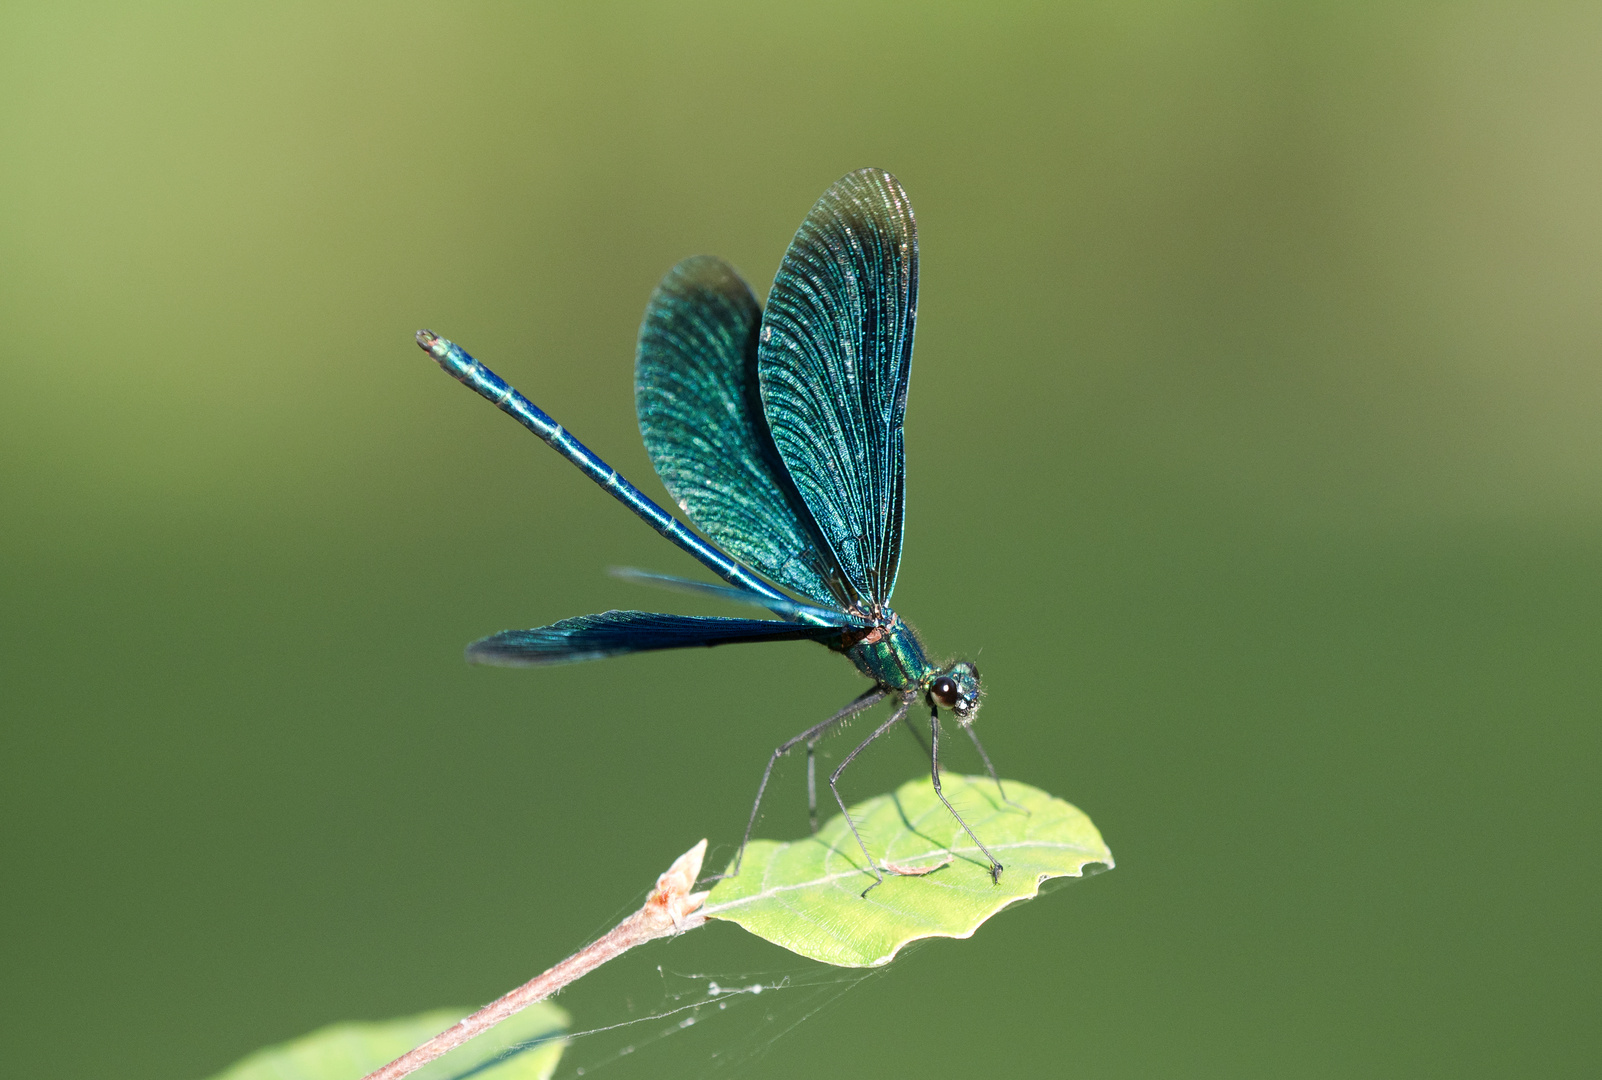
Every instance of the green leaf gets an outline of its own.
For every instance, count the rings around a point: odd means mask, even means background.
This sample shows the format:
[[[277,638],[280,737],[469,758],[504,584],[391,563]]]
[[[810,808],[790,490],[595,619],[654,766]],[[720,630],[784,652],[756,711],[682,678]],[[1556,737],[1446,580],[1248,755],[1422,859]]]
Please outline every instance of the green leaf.
[[[944,793],[1006,868],[999,883],[992,883],[989,864],[938,799],[927,777],[907,782],[894,793],[869,799],[850,810],[866,844],[877,860],[908,870],[928,870],[922,877],[885,874],[884,883],[860,895],[874,880],[844,818],[836,815],[814,837],[786,843],[755,840],[747,847],[740,875],[717,882],[701,912],[708,917],[727,920],[801,955],[839,966],[876,966],[888,963],[907,942],[928,937],[969,937],[986,920],[1011,904],[1034,897],[1048,878],[1084,876],[1088,867],[1112,868],[1114,860],[1096,828],[1080,810],[1031,786],[1005,780],[1006,794],[1024,809],[1007,805],[990,779],[942,773]]]
[[[472,1008],[438,1010],[406,1018],[376,1023],[346,1023],[329,1026],[290,1042],[260,1050],[212,1078],[216,1080],[356,1080],[423,1043],[472,1012]],[[417,1080],[446,1080],[471,1074],[474,1080],[549,1080],[566,1045],[560,1035],[568,1025],[568,1014],[548,1002],[541,1002],[519,1013],[412,1074]],[[508,1059],[476,1070],[509,1051]],[[513,1048],[530,1043],[535,1044],[519,1051]]]

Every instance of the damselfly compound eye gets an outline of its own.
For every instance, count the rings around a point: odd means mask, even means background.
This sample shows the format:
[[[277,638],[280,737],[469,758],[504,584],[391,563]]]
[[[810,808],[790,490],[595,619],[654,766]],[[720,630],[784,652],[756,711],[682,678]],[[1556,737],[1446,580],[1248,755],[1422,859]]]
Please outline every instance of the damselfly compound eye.
[[[948,676],[940,676],[931,684],[929,693],[934,702],[941,706],[949,708],[954,707],[959,695],[959,689],[955,680]]]

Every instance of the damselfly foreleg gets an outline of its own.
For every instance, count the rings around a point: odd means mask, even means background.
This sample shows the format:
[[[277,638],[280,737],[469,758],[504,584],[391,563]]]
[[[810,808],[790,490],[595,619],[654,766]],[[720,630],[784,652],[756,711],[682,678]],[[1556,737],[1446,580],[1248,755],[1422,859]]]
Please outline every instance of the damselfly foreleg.
[[[930,721],[931,751],[931,774],[935,793],[979,849],[990,861],[990,872],[994,883],[999,883],[999,879],[1004,867],[986,847],[944,795],[941,787],[940,772],[938,758],[939,716],[938,709],[932,709]]]

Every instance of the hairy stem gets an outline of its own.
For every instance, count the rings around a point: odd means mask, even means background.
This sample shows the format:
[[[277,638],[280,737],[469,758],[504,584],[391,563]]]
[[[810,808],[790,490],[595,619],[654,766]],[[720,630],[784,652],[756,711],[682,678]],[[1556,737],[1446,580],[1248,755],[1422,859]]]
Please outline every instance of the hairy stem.
[[[634,947],[660,937],[671,936],[702,925],[706,918],[698,912],[708,893],[691,891],[699,874],[707,843],[703,840],[675,861],[666,873],[662,874],[644,905],[601,938],[522,985],[455,1024],[418,1047],[368,1075],[364,1080],[399,1080],[525,1008],[543,1000],[595,968]]]

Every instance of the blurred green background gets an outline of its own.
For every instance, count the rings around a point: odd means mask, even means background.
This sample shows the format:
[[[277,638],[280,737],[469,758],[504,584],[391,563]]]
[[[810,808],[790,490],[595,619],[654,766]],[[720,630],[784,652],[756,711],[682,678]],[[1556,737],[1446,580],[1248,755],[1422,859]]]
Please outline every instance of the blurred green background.
[[[758,1075],[1141,1077],[1578,1076],[1598,1055],[1597,719],[1602,692],[1602,9],[1586,4],[693,4],[323,3],[269,5],[12,3],[0,10],[0,321],[8,341],[0,391],[0,890],[8,1075],[188,1079],[327,1022],[488,1000],[589,938],[703,834],[730,853],[769,749],[860,690],[851,666],[807,643],[644,657],[542,672],[468,668],[459,650],[481,634],[614,606],[712,610],[607,578],[608,564],[698,570],[553,454],[439,372],[411,341],[424,325],[463,343],[653,494],[631,407],[633,337],[650,288],[677,258],[713,251],[741,268],[761,296],[801,216],[837,175],[868,164],[896,172],[920,216],[923,288],[908,428],[909,510],[898,606],[939,654],[978,655],[989,689],[980,727],[1002,771],[1075,801],[1110,839],[1119,869],[999,917],[973,940],[925,945],[767,1049]],[[648,999],[655,966],[796,965],[724,925],[659,947],[573,1008],[580,1027],[616,1020],[606,996]],[[875,750],[849,784],[866,797],[920,771],[904,739]],[[616,1075],[699,1076],[708,1055],[669,1039]],[[762,832],[787,837],[806,827],[795,762],[780,774]]]

